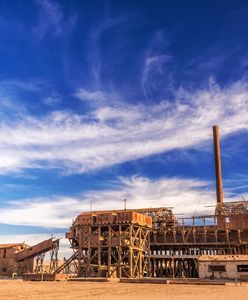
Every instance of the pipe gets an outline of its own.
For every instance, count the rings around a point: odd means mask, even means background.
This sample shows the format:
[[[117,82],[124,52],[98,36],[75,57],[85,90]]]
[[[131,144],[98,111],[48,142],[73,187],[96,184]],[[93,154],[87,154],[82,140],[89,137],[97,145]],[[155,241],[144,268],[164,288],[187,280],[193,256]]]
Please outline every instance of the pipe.
[[[222,206],[224,197],[223,190],[222,180],[221,161],[220,141],[219,126],[213,126],[213,131],[214,151],[215,164],[216,184],[216,195],[217,205],[218,203],[221,207]]]

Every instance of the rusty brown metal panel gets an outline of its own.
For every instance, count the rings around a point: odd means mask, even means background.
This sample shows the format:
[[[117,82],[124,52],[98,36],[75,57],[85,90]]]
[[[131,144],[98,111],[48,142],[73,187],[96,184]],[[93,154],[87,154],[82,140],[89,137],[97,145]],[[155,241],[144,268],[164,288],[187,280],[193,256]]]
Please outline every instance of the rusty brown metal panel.
[[[111,224],[116,222],[116,213],[108,212],[106,213],[101,213],[96,215],[96,223],[99,224]]]
[[[79,215],[78,215],[75,221],[75,225],[93,225],[95,223],[96,215],[92,213],[83,213]]]
[[[49,239],[44,241],[26,249],[20,252],[15,255],[17,261],[21,261],[28,258],[36,256],[42,253],[50,250],[53,248],[54,244],[59,242],[59,240],[54,241],[53,237]]]
[[[152,221],[151,217],[146,216],[135,211],[118,211],[117,213],[116,222],[119,223],[126,223],[139,224],[139,225],[151,227],[151,223]]]

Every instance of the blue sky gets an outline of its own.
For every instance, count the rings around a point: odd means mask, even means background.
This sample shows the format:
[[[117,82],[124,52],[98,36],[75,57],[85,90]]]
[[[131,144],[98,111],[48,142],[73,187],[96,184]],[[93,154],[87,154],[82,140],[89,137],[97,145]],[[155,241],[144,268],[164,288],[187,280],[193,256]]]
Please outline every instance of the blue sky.
[[[63,235],[74,217],[80,212],[89,210],[92,198],[93,209],[118,209],[123,207],[123,199],[127,198],[128,207],[170,206],[175,208],[176,213],[193,214],[210,213],[215,200],[215,190],[212,137],[211,127],[216,124],[220,125],[225,195],[227,201],[245,199],[248,193],[247,159],[248,129],[248,18],[247,1],[216,1],[66,1],[37,0],[33,1],[0,1],[0,224],[1,242],[7,241],[6,234],[11,235],[12,240],[28,238],[32,241],[51,233]]]

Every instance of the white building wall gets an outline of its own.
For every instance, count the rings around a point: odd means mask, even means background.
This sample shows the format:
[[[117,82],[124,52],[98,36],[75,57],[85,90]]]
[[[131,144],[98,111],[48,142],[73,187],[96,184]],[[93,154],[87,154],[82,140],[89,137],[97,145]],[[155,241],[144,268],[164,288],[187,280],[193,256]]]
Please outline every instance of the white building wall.
[[[237,267],[239,265],[248,265],[248,261],[199,261],[199,278],[205,279],[203,278],[209,279],[214,276],[214,279],[237,279],[235,278],[242,279],[248,279],[248,272],[238,272]],[[226,270],[225,272],[213,272],[209,270],[209,266],[225,266]]]

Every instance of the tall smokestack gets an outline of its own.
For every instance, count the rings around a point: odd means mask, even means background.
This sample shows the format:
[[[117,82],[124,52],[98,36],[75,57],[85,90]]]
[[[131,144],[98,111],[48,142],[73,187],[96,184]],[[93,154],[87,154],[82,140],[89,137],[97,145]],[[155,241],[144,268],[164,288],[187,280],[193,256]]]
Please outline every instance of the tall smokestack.
[[[216,181],[216,191],[217,205],[218,205],[222,206],[223,202],[224,195],[223,194],[222,178],[221,163],[220,144],[220,140],[219,127],[217,126],[213,126],[213,132],[214,150],[215,165]]]

